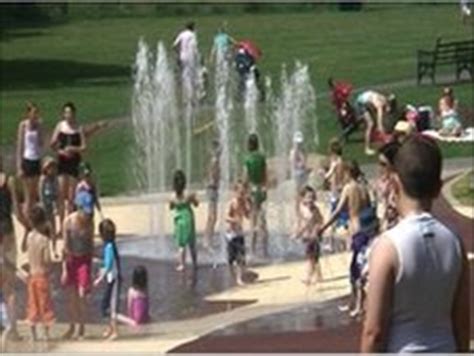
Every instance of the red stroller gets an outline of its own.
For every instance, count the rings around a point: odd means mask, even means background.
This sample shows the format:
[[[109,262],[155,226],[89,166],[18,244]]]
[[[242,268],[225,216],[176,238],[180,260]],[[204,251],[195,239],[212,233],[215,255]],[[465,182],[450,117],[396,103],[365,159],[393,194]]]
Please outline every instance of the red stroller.
[[[351,104],[349,98],[352,92],[352,84],[340,81],[335,83],[332,78],[328,78],[328,84],[331,91],[331,101],[336,112],[339,123],[341,127],[342,131],[339,137],[340,141],[348,141],[349,136],[358,129],[362,121],[357,115],[355,110]]]

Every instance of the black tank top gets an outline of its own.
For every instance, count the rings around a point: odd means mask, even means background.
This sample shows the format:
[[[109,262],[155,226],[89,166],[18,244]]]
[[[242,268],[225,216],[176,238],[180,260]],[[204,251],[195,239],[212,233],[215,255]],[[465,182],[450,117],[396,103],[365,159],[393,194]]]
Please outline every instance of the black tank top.
[[[64,149],[67,147],[77,147],[81,146],[81,136],[79,132],[72,133],[68,134],[60,131],[58,137],[59,149]],[[80,153],[76,153],[70,156],[62,157],[60,158],[72,159],[76,159],[80,158]]]
[[[0,218],[2,221],[6,221],[12,218],[12,200],[11,193],[8,187],[8,178],[6,175],[4,184],[0,187]]]

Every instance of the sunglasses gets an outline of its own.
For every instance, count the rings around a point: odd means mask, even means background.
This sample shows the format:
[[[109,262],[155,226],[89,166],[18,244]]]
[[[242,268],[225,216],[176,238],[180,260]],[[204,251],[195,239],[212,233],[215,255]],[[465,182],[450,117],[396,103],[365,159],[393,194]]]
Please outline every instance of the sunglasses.
[[[378,164],[383,167],[387,167],[388,165],[388,163],[382,160],[380,160],[379,159]]]

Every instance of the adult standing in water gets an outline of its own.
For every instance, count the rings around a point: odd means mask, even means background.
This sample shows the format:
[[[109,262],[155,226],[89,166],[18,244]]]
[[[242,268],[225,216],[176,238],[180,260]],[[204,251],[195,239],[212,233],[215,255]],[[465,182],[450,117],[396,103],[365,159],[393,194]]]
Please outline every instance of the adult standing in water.
[[[71,102],[67,102],[62,109],[62,119],[57,125],[53,133],[51,140],[51,146],[57,153],[60,206],[58,207],[61,223],[65,216],[72,211],[74,194],[78,180],[79,172],[79,166],[82,159],[81,155],[86,149],[86,141],[83,129],[76,120],[76,106]]]
[[[197,36],[196,35],[194,22],[190,22],[186,24],[185,29],[180,32],[173,43],[173,48],[178,52],[178,62],[181,72],[181,84],[186,95],[191,95],[197,81],[197,70],[199,57]],[[188,96],[187,99],[192,98]]]
[[[66,288],[68,302],[69,322],[69,328],[62,338],[69,339],[75,335],[75,327],[78,323],[77,338],[82,339],[85,333],[86,297],[90,291],[91,285],[91,276],[92,260],[94,249],[94,243],[93,239],[94,231],[93,217],[94,205],[94,198],[90,192],[86,191],[79,191],[75,197],[74,202],[78,210],[70,214],[64,221],[63,227],[64,249],[64,259],[62,269],[61,282]]]
[[[18,176],[22,179],[25,200],[25,215],[39,199],[38,188],[39,177],[41,172],[41,158],[43,143],[42,127],[38,107],[32,103],[28,103],[26,109],[25,118],[19,123],[17,138],[16,160]]]
[[[0,156],[0,253],[0,270],[3,296],[6,302],[8,320],[10,324],[3,339],[7,337],[14,339],[19,339],[16,322],[15,301],[15,284],[17,265],[17,247],[13,221],[13,213],[21,224],[25,225],[25,220],[19,205],[13,177],[7,175],[3,170],[3,164],[1,154]]]

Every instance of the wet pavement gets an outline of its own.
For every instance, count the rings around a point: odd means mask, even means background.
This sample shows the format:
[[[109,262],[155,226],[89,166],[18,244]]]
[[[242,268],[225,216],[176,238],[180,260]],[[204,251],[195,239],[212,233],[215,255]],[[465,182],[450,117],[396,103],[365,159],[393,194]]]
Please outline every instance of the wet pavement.
[[[206,295],[223,291],[231,287],[233,283],[227,266],[201,266],[195,274],[189,270],[183,273],[175,272],[175,263],[130,257],[126,257],[121,259],[124,273],[121,300],[121,312],[126,313],[126,293],[131,282],[131,275],[134,268],[139,265],[145,265],[148,271],[151,321],[161,321],[179,320],[197,317],[232,309],[250,303],[237,301],[215,302],[210,302],[203,300]],[[60,283],[60,264],[55,264],[52,275],[51,282],[53,305],[58,323],[67,321],[65,294]],[[100,313],[100,303],[104,285],[92,291],[89,297],[86,319],[86,323],[103,323]],[[18,280],[17,289],[17,311],[20,321],[25,315],[26,289],[22,282]],[[94,270],[98,271],[99,265],[95,263]]]
[[[340,298],[312,307],[306,307],[262,317],[238,324],[216,331],[197,340],[180,346],[171,351],[179,353],[204,352],[208,353],[219,352],[265,353],[286,352],[356,352],[359,348],[361,328],[361,323],[352,319],[338,310],[338,306],[344,303],[346,298]],[[434,215],[461,236],[468,252],[473,252],[474,242],[474,221],[462,216],[453,210],[444,197],[440,197],[435,203],[433,210]],[[474,300],[474,262],[470,261],[470,300]],[[474,326],[474,308],[470,308],[470,324]],[[474,340],[474,328],[470,329],[471,340]]]

